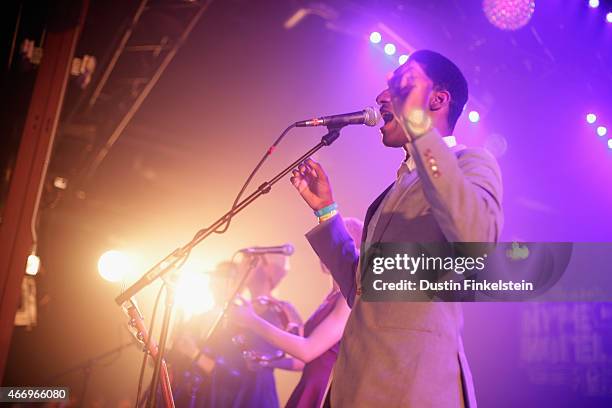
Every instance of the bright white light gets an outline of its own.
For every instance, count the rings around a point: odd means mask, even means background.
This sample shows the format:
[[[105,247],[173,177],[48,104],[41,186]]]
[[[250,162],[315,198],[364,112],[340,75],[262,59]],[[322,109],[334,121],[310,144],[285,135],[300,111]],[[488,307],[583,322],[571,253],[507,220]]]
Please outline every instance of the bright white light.
[[[53,183],[54,187],[55,187],[62,190],[66,190],[68,185],[68,180],[65,178],[61,177],[57,176],[59,177],[55,177]]]
[[[37,275],[40,265],[40,260],[38,256],[34,254],[30,254],[27,259],[26,270],[26,274],[33,276]]]
[[[190,318],[191,316],[204,313],[210,310],[214,307],[214,301],[210,287],[210,282],[209,275],[201,271],[195,271],[189,270],[181,270],[181,274],[177,283],[175,295],[176,304],[184,313],[186,318]]]
[[[587,123],[591,124],[595,123],[595,122],[597,119],[596,115],[592,113],[590,113],[586,115],[586,119]]]
[[[380,43],[382,39],[382,37],[380,33],[375,31],[371,33],[369,38],[371,43],[376,44]]]
[[[612,149],[612,139],[609,139],[607,143],[608,144],[608,148],[611,149]]]
[[[97,266],[99,274],[106,280],[110,282],[119,282],[121,281],[132,272],[133,266],[133,260],[126,254],[117,250],[109,250],[100,256]]]
[[[608,23],[612,23],[612,12],[608,12],[606,15],[606,20]]]
[[[404,54],[400,56],[398,60],[399,64],[399,65],[403,65],[408,59],[409,58],[408,55]]]
[[[607,134],[607,128],[603,126],[599,126],[596,131],[598,135],[603,137],[604,136]]]
[[[476,123],[479,121],[480,117],[479,113],[476,111],[473,110],[469,112],[468,117],[471,123]]]
[[[589,0],[589,6],[592,8],[596,8],[598,7],[600,3],[599,0]]]
[[[396,51],[396,47],[395,45],[391,43],[387,43],[384,47],[384,52],[388,55],[394,55]]]

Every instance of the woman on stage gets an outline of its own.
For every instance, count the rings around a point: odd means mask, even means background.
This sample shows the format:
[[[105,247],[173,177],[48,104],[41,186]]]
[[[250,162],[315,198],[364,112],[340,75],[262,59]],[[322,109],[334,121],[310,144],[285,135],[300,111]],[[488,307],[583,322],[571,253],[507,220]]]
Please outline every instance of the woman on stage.
[[[250,329],[273,345],[294,357],[293,359],[267,363],[277,368],[292,370],[303,370],[302,377],[286,404],[288,408],[299,407],[310,408],[319,406],[324,398],[327,385],[332,368],[336,360],[340,341],[350,310],[337,285],[332,278],[332,289],[319,307],[310,317],[305,324],[303,336],[292,334],[282,330],[264,320],[255,313],[249,303],[234,307],[231,316],[232,322]],[[349,232],[358,246],[361,241],[363,223],[355,218],[345,218],[344,221]],[[327,268],[321,263],[323,273],[329,274]]]

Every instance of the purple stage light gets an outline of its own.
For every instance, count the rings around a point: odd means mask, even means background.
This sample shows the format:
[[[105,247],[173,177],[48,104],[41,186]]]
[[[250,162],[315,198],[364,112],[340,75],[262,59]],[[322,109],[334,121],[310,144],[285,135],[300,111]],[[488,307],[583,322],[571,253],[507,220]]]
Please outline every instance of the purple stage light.
[[[590,113],[586,115],[586,119],[587,123],[591,124],[595,123],[595,122],[597,118],[595,114],[591,113]]]
[[[606,20],[608,23],[612,23],[612,12],[608,12],[606,15]]]
[[[483,10],[489,22],[498,28],[505,30],[516,30],[525,26],[530,20],[535,10],[535,0],[483,0]]]
[[[600,2],[598,1],[600,0],[589,0],[589,5],[591,8],[595,8],[599,7]]]
[[[391,43],[387,43],[384,47],[384,52],[388,55],[394,55],[396,51],[396,47],[395,45]]]
[[[480,116],[478,112],[474,110],[473,110],[469,112],[468,117],[470,121],[470,122],[475,123],[479,122]]]
[[[403,65],[408,59],[409,58],[408,55],[404,54],[398,58],[399,65]]]
[[[376,44],[380,43],[382,39],[382,37],[380,33],[376,31],[375,31],[370,34],[369,39],[371,43]]]
[[[603,137],[604,136],[607,134],[607,128],[603,126],[598,126],[600,127],[597,127],[596,131],[598,135]]]

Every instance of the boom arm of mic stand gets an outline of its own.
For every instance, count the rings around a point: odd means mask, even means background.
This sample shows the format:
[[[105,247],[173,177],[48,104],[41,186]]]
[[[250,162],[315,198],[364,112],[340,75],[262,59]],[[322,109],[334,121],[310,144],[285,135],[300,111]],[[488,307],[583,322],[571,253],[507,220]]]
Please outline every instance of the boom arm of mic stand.
[[[323,147],[331,145],[340,135],[342,127],[328,128],[328,133],[322,137],[321,141],[298,159],[292,163],[270,180],[263,183],[251,194],[243,200],[208,227],[199,231],[189,243],[173,251],[149,270],[136,282],[115,298],[116,304],[121,305],[155,280],[163,276],[177,265],[178,262],[188,255],[192,248],[193,248],[213,233],[220,226],[243,210],[258,198],[271,190],[272,186],[297,167],[306,159],[311,156]]]

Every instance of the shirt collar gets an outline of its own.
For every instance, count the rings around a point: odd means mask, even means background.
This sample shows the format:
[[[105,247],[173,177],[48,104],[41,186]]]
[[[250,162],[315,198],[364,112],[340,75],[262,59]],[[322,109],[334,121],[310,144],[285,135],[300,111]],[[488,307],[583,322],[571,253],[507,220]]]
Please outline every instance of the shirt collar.
[[[407,173],[414,171],[416,167],[416,163],[412,157],[408,157],[402,164],[398,170],[397,173],[398,178]],[[448,147],[452,149],[458,146],[455,136],[450,135],[448,136],[442,137],[443,140]]]

